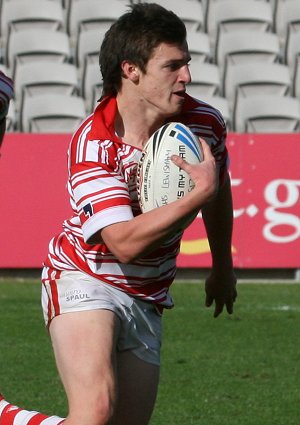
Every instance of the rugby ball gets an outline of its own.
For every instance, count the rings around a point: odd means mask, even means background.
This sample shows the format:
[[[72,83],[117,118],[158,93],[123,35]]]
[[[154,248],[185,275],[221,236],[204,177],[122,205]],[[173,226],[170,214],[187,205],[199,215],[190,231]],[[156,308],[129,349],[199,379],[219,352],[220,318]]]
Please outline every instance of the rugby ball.
[[[150,137],[145,146],[138,166],[137,179],[137,188],[140,207],[143,213],[168,204],[181,198],[191,191],[194,187],[194,183],[187,173],[172,162],[171,157],[174,154],[180,156],[188,162],[194,164],[203,161],[203,154],[201,145],[198,139],[187,126],[177,122],[172,122],[162,126]]]

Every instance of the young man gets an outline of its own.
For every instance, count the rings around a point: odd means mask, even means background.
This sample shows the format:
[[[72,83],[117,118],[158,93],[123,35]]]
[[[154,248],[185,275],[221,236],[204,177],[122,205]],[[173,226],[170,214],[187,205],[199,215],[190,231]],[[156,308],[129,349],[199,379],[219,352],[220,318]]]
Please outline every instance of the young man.
[[[215,318],[226,307],[231,314],[236,295],[231,253],[232,211],[230,183],[227,171],[226,129],[220,113],[207,104],[194,100],[186,94],[186,86],[191,80],[188,64],[190,60],[184,25],[177,16],[155,4],[137,4],[117,21],[106,34],[100,53],[100,65],[103,78],[103,97],[95,112],[84,121],[73,137],[69,153],[69,192],[74,214],[72,218],[64,222],[64,231],[52,240],[43,273],[43,291],[42,300],[45,319],[50,333],[59,372],[68,398],[69,413],[63,425],[145,425],[149,423],[156,396],[159,378],[162,310],[174,306],[169,288],[176,274],[176,256],[179,251],[182,221],[196,210],[202,209],[212,253],[213,263],[212,271],[206,282],[206,306],[215,302]],[[178,157],[172,157],[175,164],[188,172],[195,183],[195,188],[185,197],[169,205],[141,214],[137,201],[136,180],[137,165],[144,145],[154,131],[168,121],[180,121],[189,126],[201,138],[205,159],[201,164],[191,165]],[[3,399],[0,425],[23,424],[58,424],[63,420],[56,417],[39,420],[38,413],[23,411],[17,414],[29,417],[19,423],[7,418],[14,408]]]

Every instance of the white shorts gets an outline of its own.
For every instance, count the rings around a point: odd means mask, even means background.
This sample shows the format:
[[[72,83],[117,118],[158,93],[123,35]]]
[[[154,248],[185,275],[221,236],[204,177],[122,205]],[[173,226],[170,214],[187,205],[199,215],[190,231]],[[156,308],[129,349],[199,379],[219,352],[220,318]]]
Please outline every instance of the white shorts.
[[[156,365],[160,365],[160,351],[162,335],[162,325],[161,316],[154,304],[139,300],[130,296],[116,288],[86,274],[79,271],[63,271],[57,280],[43,280],[42,291],[42,305],[45,322],[47,326],[55,316],[66,313],[98,309],[104,309],[112,311],[120,318],[121,326],[120,336],[117,342],[117,351],[130,350],[138,357],[145,361]]]

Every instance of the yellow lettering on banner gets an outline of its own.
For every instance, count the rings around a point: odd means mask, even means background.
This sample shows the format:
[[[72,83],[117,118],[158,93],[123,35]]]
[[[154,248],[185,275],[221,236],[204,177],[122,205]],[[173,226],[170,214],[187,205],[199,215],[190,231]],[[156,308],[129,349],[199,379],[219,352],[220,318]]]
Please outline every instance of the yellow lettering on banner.
[[[182,240],[181,242],[180,253],[186,255],[190,255],[203,254],[210,253],[210,249],[208,239],[206,238],[202,238],[204,239],[188,240]],[[232,245],[232,253],[236,253],[237,252],[236,248]]]

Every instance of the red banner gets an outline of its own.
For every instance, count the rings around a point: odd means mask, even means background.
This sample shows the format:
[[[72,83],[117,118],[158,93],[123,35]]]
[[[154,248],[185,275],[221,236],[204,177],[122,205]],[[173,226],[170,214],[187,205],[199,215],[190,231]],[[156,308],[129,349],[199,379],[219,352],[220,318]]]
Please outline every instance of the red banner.
[[[229,134],[228,145],[231,161],[230,165],[234,203],[235,222],[232,248],[235,266],[239,268],[300,268],[300,168],[298,163],[300,156],[300,135],[294,134],[251,135]],[[71,214],[66,186],[67,176],[67,148],[70,139],[69,135],[7,134],[1,151],[0,168],[0,201],[1,209],[0,232],[0,268],[40,268],[47,252],[49,240],[61,230],[62,221]],[[185,231],[178,263],[178,267],[210,267],[211,261],[208,244],[201,216]]]

